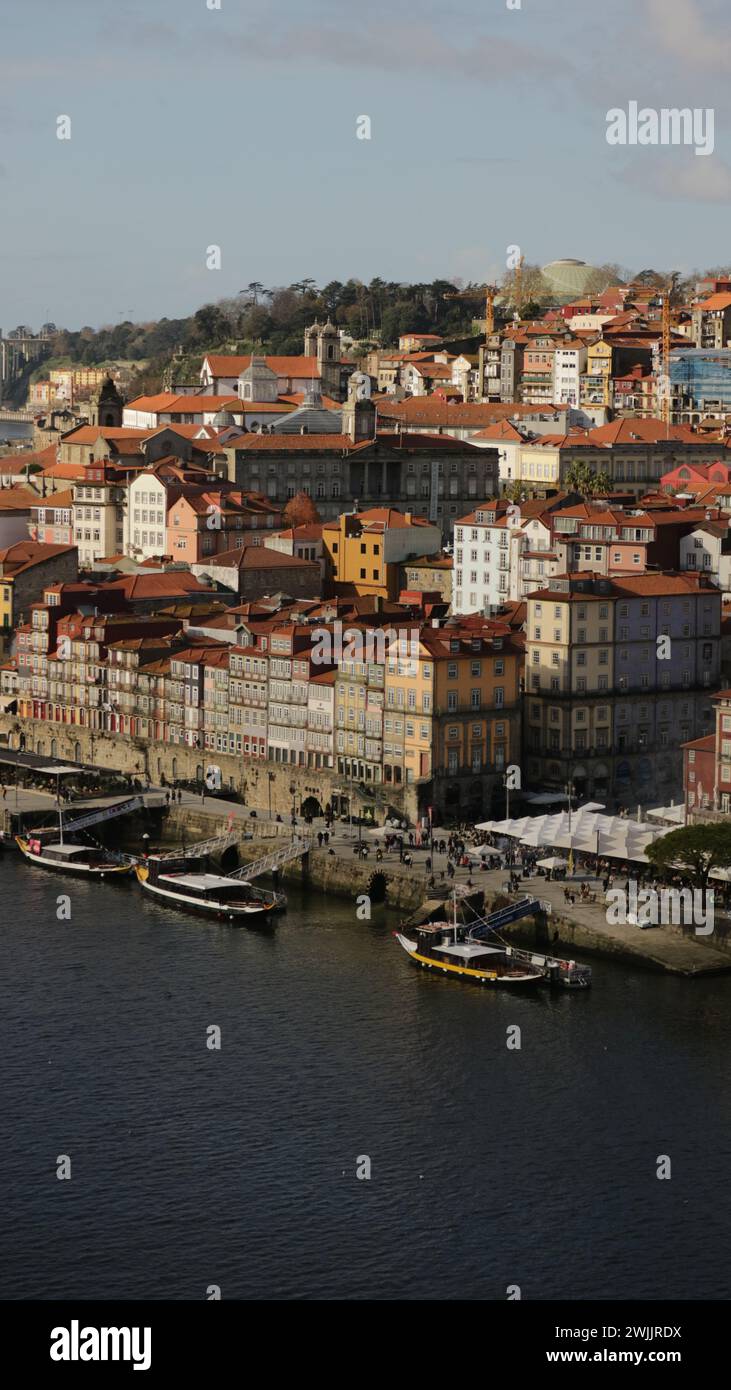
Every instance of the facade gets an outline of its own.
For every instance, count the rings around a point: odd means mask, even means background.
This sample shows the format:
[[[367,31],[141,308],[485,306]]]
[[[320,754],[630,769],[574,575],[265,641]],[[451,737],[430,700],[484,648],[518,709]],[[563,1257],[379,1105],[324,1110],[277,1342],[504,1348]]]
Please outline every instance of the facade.
[[[75,546],[43,544],[27,540],[17,542],[0,550],[0,654],[10,652],[16,629],[25,619],[32,604],[40,599],[46,584],[52,581],[75,581],[78,576],[78,552]]]
[[[74,543],[78,549],[80,566],[87,569],[100,557],[121,554],[124,549],[127,525],[127,502],[128,498],[126,480],[117,469],[102,463],[87,467],[83,483],[73,484],[73,525]]]
[[[230,477],[244,491],[260,492],[270,501],[283,505],[301,491],[312,497],[323,522],[338,517],[346,506],[424,511],[446,539],[455,520],[480,498],[492,495],[498,484],[497,449],[480,449],[446,437],[380,433],[356,440],[349,433],[299,436],[244,434],[226,443]],[[365,401],[358,406],[371,406]]]
[[[651,798],[668,800],[679,793],[682,783],[681,743],[708,733],[711,716],[711,697],[719,685],[721,595],[703,576],[657,574],[618,579],[573,574],[554,577],[546,587],[528,596],[526,660],[525,766],[531,787],[575,788],[577,797],[608,798],[618,804],[633,805]]]
[[[462,625],[456,621],[439,628],[422,627],[415,642],[398,639],[390,647],[386,669],[383,747],[383,774],[386,784],[418,784],[424,793],[423,812],[431,805],[434,817],[478,817],[500,803],[506,767],[520,758],[520,690],[521,650],[504,624]]]
[[[361,596],[374,595],[386,600],[397,599],[400,591],[401,567],[408,559],[441,552],[441,532],[439,527],[409,512],[403,513],[391,508],[376,509],[363,512],[341,514],[337,522],[326,523],[321,529],[328,576],[335,588],[342,587]]]

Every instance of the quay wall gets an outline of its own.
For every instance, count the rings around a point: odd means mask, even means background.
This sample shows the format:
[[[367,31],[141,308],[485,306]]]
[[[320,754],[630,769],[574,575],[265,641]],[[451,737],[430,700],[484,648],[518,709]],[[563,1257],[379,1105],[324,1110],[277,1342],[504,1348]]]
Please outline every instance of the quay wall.
[[[223,786],[239,795],[248,809],[290,816],[294,799],[298,815],[304,802],[318,803],[322,810],[333,797],[351,798],[354,816],[371,810],[379,823],[389,814],[397,814],[413,823],[418,813],[416,790],[406,785],[378,785],[364,792],[356,782],[352,786],[334,769],[310,769],[264,760],[259,762],[237,756],[97,732],[78,727],[13,716],[0,716],[0,741],[12,749],[18,749],[21,732],[25,738],[24,751],[109,770],[144,779],[149,776],[151,783],[198,782],[208,764],[220,767]]]

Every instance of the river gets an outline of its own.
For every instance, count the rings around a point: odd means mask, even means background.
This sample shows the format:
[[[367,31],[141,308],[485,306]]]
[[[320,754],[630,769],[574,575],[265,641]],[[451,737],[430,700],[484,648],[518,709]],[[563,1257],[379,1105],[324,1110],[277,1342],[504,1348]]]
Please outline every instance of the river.
[[[519,1284],[523,1298],[728,1298],[731,1026],[728,977],[693,982],[594,962],[594,988],[585,994],[484,992],[415,970],[392,939],[393,916],[356,921],[355,904],[289,891],[290,909],[269,934],[204,923],[144,900],[136,886],[62,881],[5,852],[2,856],[0,1011],[3,1065],[3,1113],[0,1297],[203,1299],[212,1284],[227,1298],[506,1298],[507,1286]],[[70,895],[71,920],[57,921],[56,897]],[[506,1029],[521,1028],[521,1050],[507,1050]],[[71,1180],[56,1178],[59,1155],[71,1158]],[[655,1176],[660,1154],[672,1161],[669,1181]],[[221,1028],[221,1050],[205,1045],[210,1025]],[[356,1177],[357,1159],[371,1162],[370,1180]]]

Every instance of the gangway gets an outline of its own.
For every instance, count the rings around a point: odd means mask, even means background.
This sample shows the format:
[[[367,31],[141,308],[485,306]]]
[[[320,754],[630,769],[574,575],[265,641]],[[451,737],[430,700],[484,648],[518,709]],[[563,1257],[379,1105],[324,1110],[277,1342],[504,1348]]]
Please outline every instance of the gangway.
[[[313,843],[311,839],[295,837],[287,844],[248,864],[242,866],[227,876],[233,879],[243,879],[249,881],[263,874],[275,871],[285,864],[308,853]]]
[[[142,797],[134,796],[107,806],[97,807],[68,820],[61,811],[63,832],[72,832],[81,830],[138,810],[145,806]],[[48,833],[59,827],[43,827],[34,834]]]
[[[533,951],[520,949],[506,943],[506,950],[514,959],[538,966],[543,972],[544,979],[548,984],[577,989],[588,988],[591,983],[592,974],[591,967],[569,960]],[[541,912],[550,915],[551,905],[536,898],[526,897],[481,918],[467,934],[467,940],[480,941],[511,924]]]
[[[183,857],[200,858],[221,852],[230,847],[239,843],[244,837],[244,832],[240,830],[232,831],[170,851],[154,855],[157,860],[178,860]]]

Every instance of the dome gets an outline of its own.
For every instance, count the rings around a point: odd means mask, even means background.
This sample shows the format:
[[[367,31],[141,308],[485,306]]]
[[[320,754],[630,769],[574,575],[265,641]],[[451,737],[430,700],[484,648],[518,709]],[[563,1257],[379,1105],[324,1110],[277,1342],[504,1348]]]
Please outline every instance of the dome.
[[[570,300],[584,294],[598,293],[606,286],[608,277],[602,272],[583,261],[572,258],[564,258],[551,262],[542,268],[542,275],[550,290],[559,297],[564,297]]]
[[[216,414],[213,419],[212,423],[215,428],[220,429],[229,428],[237,424],[231,412],[225,409],[221,409]]]

